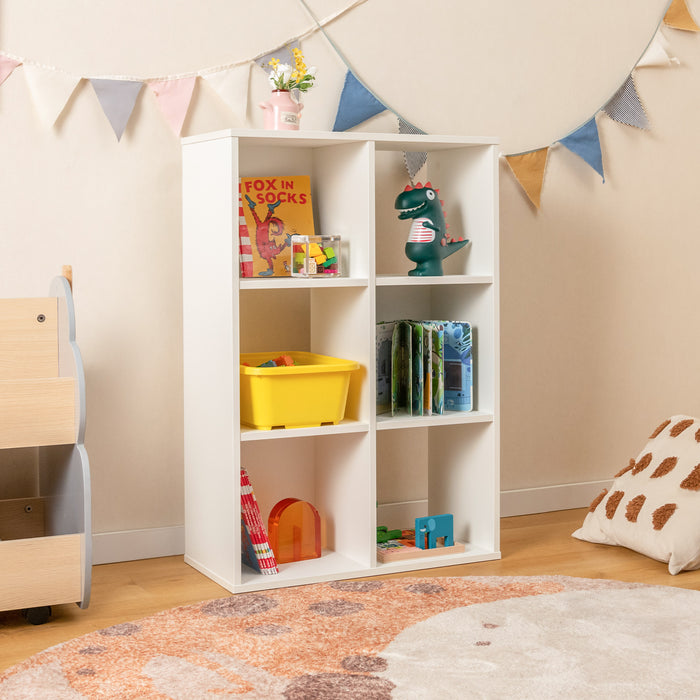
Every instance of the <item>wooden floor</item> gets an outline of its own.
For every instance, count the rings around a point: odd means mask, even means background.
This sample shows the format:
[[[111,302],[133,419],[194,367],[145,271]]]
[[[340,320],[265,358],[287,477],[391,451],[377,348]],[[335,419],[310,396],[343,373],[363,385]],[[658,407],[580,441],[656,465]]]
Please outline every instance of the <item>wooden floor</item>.
[[[165,609],[229,595],[227,591],[184,563],[182,556],[94,566],[91,605],[84,611],[74,605],[54,606],[52,620],[45,625],[35,626],[28,624],[18,611],[0,612],[0,671],[48,647],[89,632],[121,622],[137,619]],[[501,540],[502,560],[412,572],[402,576],[525,575],[562,575],[591,578],[604,578],[688,588],[700,591],[700,570],[671,576],[665,565],[625,549],[581,542],[570,536],[582,521],[586,509],[578,509],[502,519]]]

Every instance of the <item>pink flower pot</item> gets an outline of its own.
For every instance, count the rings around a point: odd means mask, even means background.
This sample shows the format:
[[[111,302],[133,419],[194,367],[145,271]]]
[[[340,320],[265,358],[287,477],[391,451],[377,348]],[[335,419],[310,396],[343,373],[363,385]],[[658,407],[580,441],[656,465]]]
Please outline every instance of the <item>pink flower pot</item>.
[[[264,128],[272,130],[299,130],[300,114],[303,106],[293,100],[288,90],[274,90],[268,102],[260,103],[260,108],[264,109]]]

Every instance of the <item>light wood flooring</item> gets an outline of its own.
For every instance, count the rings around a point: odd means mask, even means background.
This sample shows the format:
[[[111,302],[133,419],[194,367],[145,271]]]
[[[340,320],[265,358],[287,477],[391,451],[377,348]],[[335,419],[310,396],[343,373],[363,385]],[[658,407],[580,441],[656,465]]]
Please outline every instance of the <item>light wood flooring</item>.
[[[54,606],[52,619],[45,625],[34,626],[27,623],[19,611],[0,612],[0,671],[48,647],[98,629],[147,616],[161,610],[229,595],[227,591],[184,563],[182,555],[163,558],[94,566],[91,605],[83,611],[74,604]],[[502,519],[501,544],[502,560],[411,572],[401,576],[528,575],[562,575],[591,578],[604,578],[688,588],[700,591],[700,570],[670,576],[666,565],[625,549],[581,542],[570,535],[582,522],[586,509],[577,509]]]

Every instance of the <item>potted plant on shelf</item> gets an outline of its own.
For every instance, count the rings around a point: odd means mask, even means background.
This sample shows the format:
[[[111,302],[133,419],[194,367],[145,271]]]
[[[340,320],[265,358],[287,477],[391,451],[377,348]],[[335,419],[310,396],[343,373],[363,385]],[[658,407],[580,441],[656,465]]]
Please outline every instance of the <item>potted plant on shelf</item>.
[[[270,71],[268,78],[273,89],[270,100],[259,105],[264,111],[264,128],[274,130],[299,130],[300,114],[303,107],[298,98],[294,99],[293,94],[300,95],[314,86],[316,67],[307,68],[302,51],[298,48],[292,48],[294,66],[286,63],[281,63],[278,58],[274,58],[269,61]]]

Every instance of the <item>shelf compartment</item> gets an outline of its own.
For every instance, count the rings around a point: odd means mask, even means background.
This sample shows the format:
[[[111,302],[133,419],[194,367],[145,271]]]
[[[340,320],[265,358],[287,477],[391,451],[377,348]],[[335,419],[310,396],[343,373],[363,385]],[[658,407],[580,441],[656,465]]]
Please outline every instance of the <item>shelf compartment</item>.
[[[322,570],[335,567],[334,561],[338,558],[370,565],[374,515],[374,500],[369,501],[366,494],[374,492],[373,478],[367,467],[371,460],[371,441],[368,433],[338,433],[316,436],[290,438],[286,440],[247,442],[241,444],[241,463],[247,470],[265,525],[273,506],[284,498],[295,498],[311,503],[318,511],[321,517],[322,548],[327,553],[319,559],[297,562],[295,566]]]
[[[407,140],[405,151],[421,150],[427,153],[428,179],[433,187],[439,189],[450,237],[456,240],[462,238],[471,241],[469,245],[444,259],[442,265],[445,275],[495,275],[497,267],[497,252],[493,233],[497,226],[498,213],[497,172],[499,167],[497,150],[493,143],[466,143],[455,140],[449,149],[435,143]],[[388,143],[377,141],[375,164],[376,271],[378,275],[405,274],[416,265],[405,256],[405,247],[412,221],[399,219],[394,204],[397,196],[408,183],[404,162]]]
[[[392,529],[413,529],[415,518],[451,513],[454,520],[454,539],[467,547],[466,552],[443,555],[436,553],[435,557],[458,563],[472,552],[498,552],[499,479],[490,466],[498,463],[498,429],[493,417],[486,415],[483,421],[464,424],[430,426],[426,423],[405,422],[405,430],[377,430],[377,524]],[[410,470],[411,480],[403,477]]]

